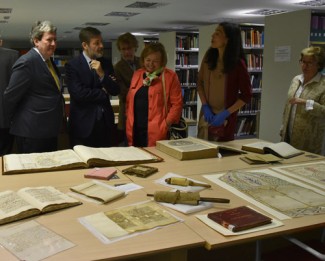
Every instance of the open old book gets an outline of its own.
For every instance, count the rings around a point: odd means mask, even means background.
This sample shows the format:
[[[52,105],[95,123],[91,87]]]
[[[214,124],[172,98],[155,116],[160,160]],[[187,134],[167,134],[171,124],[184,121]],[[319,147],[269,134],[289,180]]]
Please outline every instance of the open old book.
[[[221,144],[209,142],[204,140],[192,137],[182,139],[174,140],[162,140],[156,142],[156,148],[161,151],[171,156],[180,160],[187,160],[217,157],[221,155],[232,154],[236,154],[247,153],[239,149]]]
[[[45,171],[60,170],[80,168],[124,165],[163,161],[161,160],[163,159],[141,148],[132,147],[124,147],[94,148],[81,145],[77,145],[72,149],[55,151],[53,152],[33,153],[27,154],[11,154],[3,156],[3,174],[10,174],[25,173]]]
[[[0,192],[0,225],[30,217],[41,214],[82,204],[81,202],[73,198],[50,186],[44,186],[42,187],[29,187],[23,188],[16,192],[9,190]]]
[[[270,153],[283,158],[289,158],[297,156],[303,154],[304,152],[297,149],[285,142],[274,143],[268,142],[253,142],[255,143],[245,144],[247,145],[242,145],[242,150],[258,153],[262,154],[266,153]]]

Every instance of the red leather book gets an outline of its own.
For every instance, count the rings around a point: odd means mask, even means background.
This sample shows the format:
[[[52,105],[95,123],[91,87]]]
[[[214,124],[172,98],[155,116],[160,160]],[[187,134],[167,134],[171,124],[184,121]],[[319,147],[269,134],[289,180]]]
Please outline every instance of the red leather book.
[[[246,206],[243,206],[235,208],[211,213],[209,213],[207,217],[233,232],[237,232],[264,225],[272,222],[271,218],[260,213]]]

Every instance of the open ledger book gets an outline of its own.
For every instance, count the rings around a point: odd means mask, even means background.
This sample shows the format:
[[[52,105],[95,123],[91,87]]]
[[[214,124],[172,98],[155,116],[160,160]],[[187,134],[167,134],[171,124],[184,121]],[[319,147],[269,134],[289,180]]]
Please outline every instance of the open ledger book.
[[[27,154],[11,154],[3,156],[3,174],[7,174],[24,173],[45,171],[58,170],[93,167],[115,166],[120,165],[139,164],[141,163],[156,162],[162,161],[163,159],[141,148],[132,147],[122,147],[94,148],[81,145],[77,145],[72,149],[55,151],[53,152],[33,153]]]
[[[197,159],[218,157],[218,155],[236,154],[247,153],[239,149],[221,144],[209,142],[204,140],[192,137],[182,139],[174,140],[162,140],[156,142],[156,148],[161,151],[171,156],[180,160],[188,160]]]
[[[0,192],[0,225],[30,217],[41,214],[82,204],[81,202],[61,192],[53,187],[49,186],[45,186],[41,187],[29,187],[23,188],[16,192],[9,190]]]
[[[289,158],[297,156],[303,154],[304,152],[297,149],[285,142],[274,143],[268,142],[254,142],[256,143],[245,144],[247,145],[242,145],[242,150],[258,153],[264,154],[265,153],[270,153],[283,158]]]

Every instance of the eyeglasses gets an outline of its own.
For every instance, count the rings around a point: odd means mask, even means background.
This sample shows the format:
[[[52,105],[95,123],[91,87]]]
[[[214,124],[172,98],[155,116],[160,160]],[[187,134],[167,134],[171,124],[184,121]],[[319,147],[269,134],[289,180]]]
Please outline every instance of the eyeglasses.
[[[311,67],[317,64],[317,62],[309,62],[301,60],[299,60],[299,64],[301,65],[305,65],[307,67]]]

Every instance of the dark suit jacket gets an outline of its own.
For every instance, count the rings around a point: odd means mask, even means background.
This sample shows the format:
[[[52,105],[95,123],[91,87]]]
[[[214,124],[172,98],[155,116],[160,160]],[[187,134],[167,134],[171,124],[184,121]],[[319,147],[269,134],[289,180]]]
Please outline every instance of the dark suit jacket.
[[[88,137],[93,129],[97,116],[98,110],[102,108],[108,131],[114,126],[114,115],[112,107],[110,103],[109,97],[103,89],[104,87],[109,95],[118,95],[120,90],[117,82],[112,80],[108,75],[114,75],[114,70],[111,61],[104,58],[97,59],[101,62],[101,66],[106,73],[101,83],[95,71],[91,71],[85,58],[82,53],[81,55],[71,60],[65,65],[66,71],[66,81],[70,95],[70,107],[69,126],[70,134],[76,137],[84,138]]]
[[[57,137],[61,129],[62,121],[63,117],[64,101],[62,94],[58,89],[54,79],[42,58],[33,47],[29,52],[19,58],[13,67],[13,72],[8,86],[5,91],[4,97],[6,117],[11,121],[10,133],[17,136],[32,138],[52,138]],[[54,63],[52,62],[55,69],[57,70]]]
[[[123,59],[120,60],[120,61],[115,64],[114,68],[118,83],[121,89],[119,96],[119,112],[118,125],[118,129],[123,130],[125,130],[125,121],[126,117],[125,115],[126,97],[129,90],[132,77],[134,72],[133,70],[127,62]],[[135,64],[136,70],[140,68],[140,59],[139,57],[135,57]]]
[[[18,59],[19,55],[18,51],[10,49],[0,47],[0,107],[0,128],[9,128],[9,122],[5,122],[4,106],[3,95],[6,88],[9,82],[12,71],[12,67],[17,59]]]

